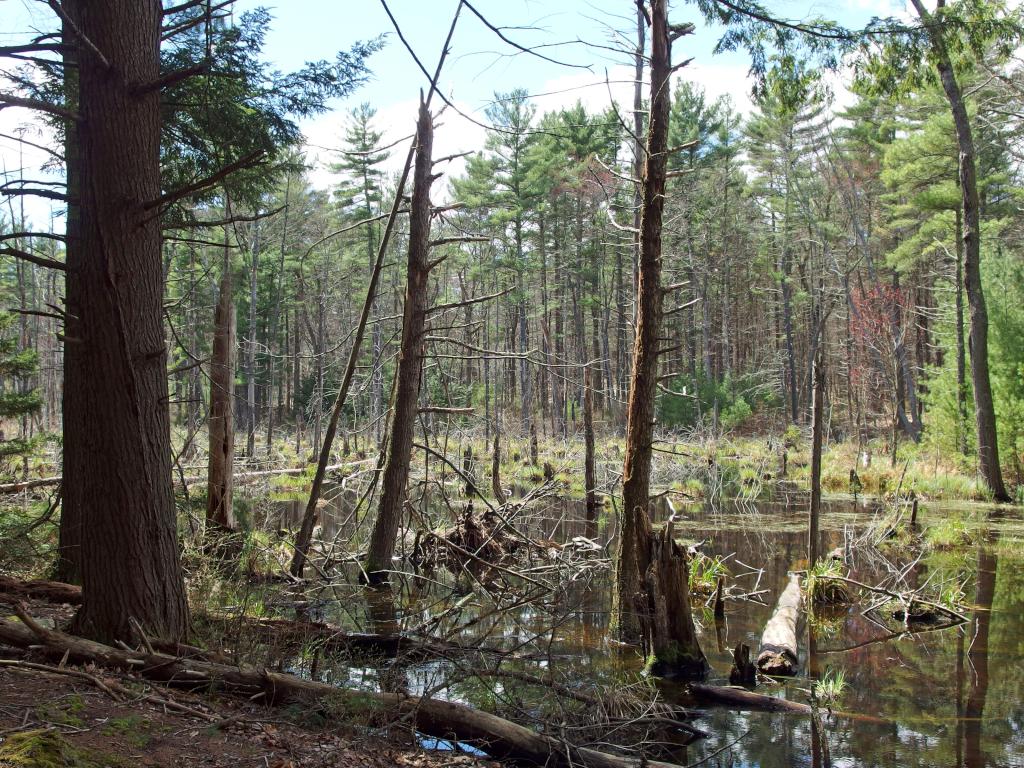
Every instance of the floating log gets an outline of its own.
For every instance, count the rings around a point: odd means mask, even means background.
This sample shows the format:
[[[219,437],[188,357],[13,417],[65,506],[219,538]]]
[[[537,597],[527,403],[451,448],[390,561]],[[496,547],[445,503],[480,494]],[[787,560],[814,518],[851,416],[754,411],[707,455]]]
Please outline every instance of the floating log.
[[[751,711],[785,712],[801,714],[810,714],[812,709],[809,705],[780,698],[751,692],[742,688],[717,686],[701,684],[690,684],[690,691],[699,704],[724,706],[734,710]]]
[[[756,663],[759,670],[768,675],[790,676],[795,674],[798,664],[798,651],[796,627],[801,605],[800,577],[793,573],[786,588],[780,596],[773,615],[768,621],[762,634],[761,644]]]
[[[0,643],[33,650],[51,659],[93,664],[134,673],[153,681],[193,690],[209,690],[243,696],[268,705],[323,706],[325,712],[355,711],[379,715],[382,721],[408,717],[420,732],[434,737],[468,743],[499,759],[520,760],[547,766],[589,766],[593,768],[679,768],[671,764],[652,760],[628,758],[581,747],[575,747],[500,717],[458,703],[401,694],[349,690],[291,675],[171,656],[167,654],[126,651],[40,627],[34,620],[22,614],[22,618],[32,629],[10,620],[0,620]]]

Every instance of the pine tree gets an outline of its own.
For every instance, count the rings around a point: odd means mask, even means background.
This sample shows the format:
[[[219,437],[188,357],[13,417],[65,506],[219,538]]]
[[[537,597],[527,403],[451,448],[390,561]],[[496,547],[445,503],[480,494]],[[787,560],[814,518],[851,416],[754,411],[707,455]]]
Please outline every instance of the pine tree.
[[[38,373],[38,353],[32,349],[21,349],[18,335],[14,332],[17,315],[13,313],[0,313],[0,418],[6,426],[12,420],[18,420],[35,415],[43,405],[39,390],[31,385],[31,378]],[[4,430],[0,428],[0,458],[6,461],[16,457],[27,457],[37,448],[40,440],[27,437],[23,429],[18,437],[7,437]]]

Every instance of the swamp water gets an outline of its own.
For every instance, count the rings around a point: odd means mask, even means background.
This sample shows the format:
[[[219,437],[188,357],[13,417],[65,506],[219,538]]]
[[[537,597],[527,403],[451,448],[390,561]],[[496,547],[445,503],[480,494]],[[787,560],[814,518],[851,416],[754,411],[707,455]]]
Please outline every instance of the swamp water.
[[[836,707],[843,714],[823,715],[820,730],[806,716],[707,709],[693,724],[711,735],[658,756],[684,765],[731,766],[1024,766],[1024,527],[1019,510],[929,504],[922,507],[918,522],[923,529],[961,519],[972,543],[929,552],[907,571],[906,585],[959,589],[969,622],[942,630],[925,624],[891,638],[903,628],[897,620],[884,623],[862,614],[871,596],[808,626],[800,620],[800,673],[781,687],[758,686],[758,691],[806,702],[815,680],[844,674],[847,685]],[[617,647],[608,634],[610,571],[595,564],[577,571],[554,598],[497,613],[487,595],[441,570],[424,579],[397,579],[394,592],[379,594],[348,584],[335,585],[316,594],[317,617],[347,628],[384,632],[424,628],[460,643],[486,645],[528,653],[532,659],[518,669],[594,693],[593,684],[610,691],[637,679],[643,662],[634,651]],[[677,511],[677,536],[704,542],[703,553],[728,557],[729,582],[735,592],[765,591],[762,604],[753,600],[728,600],[725,621],[716,624],[711,609],[694,606],[700,640],[712,668],[707,682],[726,685],[733,646],[745,641],[756,655],[762,629],[792,569],[805,567],[806,509],[759,503],[714,511],[692,506]],[[528,721],[530,716],[543,717],[543,692],[534,691],[535,708],[525,706],[514,681],[468,677],[457,659],[387,666],[353,667],[305,657],[294,661],[295,670],[341,685],[429,693]],[[829,551],[862,532],[876,515],[875,509],[844,500],[823,504],[821,552]],[[523,522],[532,535],[562,542],[584,534],[581,504],[559,499]],[[914,562],[916,554],[896,547],[851,549],[851,577],[871,585]],[[694,708],[683,684],[657,682],[665,702]]]

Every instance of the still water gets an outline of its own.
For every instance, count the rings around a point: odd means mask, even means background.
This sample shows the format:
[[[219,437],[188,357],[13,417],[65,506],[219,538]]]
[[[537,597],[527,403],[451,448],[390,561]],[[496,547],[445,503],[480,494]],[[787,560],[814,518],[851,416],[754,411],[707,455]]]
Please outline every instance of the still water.
[[[1018,509],[1003,511],[980,507],[922,506],[919,522],[924,530],[952,516],[966,520],[972,544],[928,553],[906,571],[905,587],[944,584],[961,589],[968,623],[942,630],[927,626],[890,638],[904,627],[862,614],[867,600],[801,630],[801,663],[799,675],[783,687],[757,689],[805,702],[815,680],[841,669],[848,684],[837,707],[843,713],[823,718],[818,739],[807,716],[706,710],[694,724],[711,735],[671,753],[676,762],[716,766],[965,766],[1024,766],[1024,529]],[[595,565],[545,606],[530,604],[499,614],[485,596],[439,572],[426,579],[402,579],[394,592],[383,597],[346,583],[318,594],[321,617],[349,628],[388,631],[426,628],[457,641],[532,652],[532,674],[549,673],[567,685],[614,687],[641,674],[642,661],[633,650],[618,648],[607,633],[610,571]],[[762,629],[791,570],[804,567],[806,513],[780,504],[743,504],[716,510],[694,507],[678,510],[677,535],[703,543],[704,553],[725,556],[735,591],[765,590],[762,603],[752,600],[728,601],[725,621],[716,623],[710,610],[695,605],[701,643],[713,669],[707,682],[726,684],[733,646],[743,641],[756,651]],[[460,679],[457,661],[357,668],[302,659],[295,666],[330,682],[431,693],[489,709],[502,709],[502,686]],[[824,504],[822,552],[842,546],[861,532],[877,513],[872,507],[839,500]],[[854,547],[849,550],[851,577],[872,585],[913,563],[918,554],[890,547],[882,551]],[[565,542],[584,533],[580,504],[559,499],[525,522],[533,535]],[[693,708],[684,684],[658,683],[664,700]],[[340,532],[329,514],[324,527],[333,536]],[[598,538],[608,540],[604,525]]]

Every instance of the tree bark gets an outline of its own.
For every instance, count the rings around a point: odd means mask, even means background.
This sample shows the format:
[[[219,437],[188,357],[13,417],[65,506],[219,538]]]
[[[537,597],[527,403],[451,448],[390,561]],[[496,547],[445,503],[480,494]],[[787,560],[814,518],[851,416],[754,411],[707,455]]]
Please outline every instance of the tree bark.
[[[959,154],[959,176],[962,199],[964,262],[964,288],[968,299],[970,330],[968,344],[970,355],[980,469],[996,501],[1010,502],[1001,473],[994,407],[988,364],[988,318],[980,271],[980,201],[977,183],[976,157],[972,130],[966,105],[946,44],[942,28],[920,0],[911,0],[928,33],[942,87],[950,107],[956,132]]]
[[[386,463],[383,471],[381,499],[376,520],[371,535],[365,570],[370,582],[382,582],[387,580],[406,497],[421,379],[424,343],[423,338],[427,307],[431,216],[430,187],[433,181],[431,156],[433,136],[432,119],[425,103],[421,103],[417,128],[416,154],[411,203],[407,277],[402,336],[398,363],[396,395]]]
[[[623,508],[619,523],[619,551],[616,563],[612,621],[622,641],[641,642],[656,656],[655,663],[663,662],[679,673],[703,674],[707,664],[694,632],[689,607],[685,556],[672,565],[682,573],[672,608],[677,615],[671,623],[658,622],[657,595],[652,593],[649,572],[657,554],[666,556],[672,542],[658,544],[653,537],[649,515],[651,462],[654,430],[660,330],[662,317],[661,254],[670,108],[671,36],[677,34],[668,28],[667,0],[653,0],[651,7],[651,108],[643,178],[637,322],[627,415],[627,435],[623,479]],[[664,630],[677,634],[670,636],[651,636]],[[657,658],[658,651],[671,651],[663,658]]]
[[[594,409],[593,390],[589,365],[584,369],[584,426],[585,462],[586,536],[593,539],[597,534],[598,504],[596,490],[595,441],[593,421]]]
[[[966,347],[964,331],[963,282],[963,253],[962,214],[959,207],[956,211],[956,241],[955,292],[956,351],[957,391],[956,395],[957,417],[957,450],[962,454],[967,454],[966,359]]]
[[[808,533],[808,568],[813,568],[818,561],[819,539],[819,521],[821,498],[821,474],[823,433],[825,376],[823,356],[820,352],[814,362],[812,376],[813,385],[812,404],[812,437],[811,490]]]
[[[160,196],[160,97],[157,91],[135,88],[159,78],[161,3],[157,0],[66,0],[64,5],[84,36],[103,52],[110,67],[89,51],[79,51],[80,115],[77,131],[81,173],[79,248],[68,253],[64,413],[64,500],[74,509],[79,531],[83,603],[73,623],[77,632],[104,641],[132,638],[131,616],[151,635],[175,640],[187,634],[188,612],[180,563],[172,489],[166,351],[163,323],[163,278],[159,217],[151,206]]]
[[[214,321],[214,335],[210,371],[209,458],[208,467],[207,522],[224,530],[234,530],[237,526],[233,510],[234,421],[234,389],[236,346],[236,312],[233,298],[232,271],[226,248]]]
[[[261,223],[258,221],[253,224],[253,236],[251,246],[249,278],[249,304],[245,362],[246,388],[246,455],[251,461],[255,456],[255,438],[257,426],[256,377],[256,357],[257,339],[256,335],[257,313],[259,260],[261,245]],[[322,348],[316,351],[322,354]],[[318,364],[320,358],[318,353]]]

